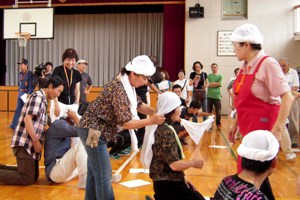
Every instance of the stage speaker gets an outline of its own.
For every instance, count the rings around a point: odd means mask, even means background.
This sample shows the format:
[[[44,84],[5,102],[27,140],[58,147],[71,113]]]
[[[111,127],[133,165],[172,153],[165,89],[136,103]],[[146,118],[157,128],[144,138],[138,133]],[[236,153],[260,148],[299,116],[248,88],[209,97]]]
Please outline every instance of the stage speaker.
[[[195,7],[189,7],[189,17],[192,18],[203,18],[204,16],[204,7],[201,7],[200,4],[195,4]]]

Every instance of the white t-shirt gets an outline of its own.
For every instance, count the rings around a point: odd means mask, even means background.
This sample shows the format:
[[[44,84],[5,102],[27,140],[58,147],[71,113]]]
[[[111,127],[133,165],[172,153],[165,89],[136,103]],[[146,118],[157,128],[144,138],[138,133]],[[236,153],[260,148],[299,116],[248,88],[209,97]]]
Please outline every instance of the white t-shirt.
[[[285,75],[286,81],[287,79],[288,85],[292,88],[294,86],[300,87],[299,86],[299,77],[297,71],[295,69],[289,68],[289,70]]]
[[[174,85],[176,84],[180,85],[183,89],[180,97],[184,99],[185,101],[187,97],[187,91],[191,91],[191,89],[188,84],[189,81],[185,79],[181,80],[178,79],[178,81],[177,79],[174,83]]]

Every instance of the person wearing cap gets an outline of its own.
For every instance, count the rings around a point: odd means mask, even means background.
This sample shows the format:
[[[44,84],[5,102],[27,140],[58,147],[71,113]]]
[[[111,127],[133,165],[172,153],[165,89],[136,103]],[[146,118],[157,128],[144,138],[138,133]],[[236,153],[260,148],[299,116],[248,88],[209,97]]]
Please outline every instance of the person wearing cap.
[[[80,90],[80,86],[81,76],[78,70],[74,69],[75,64],[78,60],[78,56],[76,50],[72,48],[67,48],[64,52],[62,56],[62,60],[63,64],[55,68],[53,72],[53,76],[57,75],[61,77],[66,83],[66,87],[64,87],[64,90],[58,98],[59,99],[55,99],[53,103],[51,103],[50,110],[50,115],[53,111],[56,117],[60,115],[61,108],[60,103],[63,104],[70,105],[75,104],[79,105]]]
[[[81,79],[80,86],[80,96],[79,103],[83,103],[87,102],[87,94],[89,94],[92,87],[92,81],[90,75],[85,72],[88,64],[88,62],[82,59],[81,59],[76,62],[77,68],[81,75],[82,81]]]
[[[39,179],[39,161],[41,157],[44,137],[44,129],[46,129],[47,115],[47,100],[57,98],[63,90],[64,84],[63,80],[59,76],[54,76],[47,82],[47,87],[33,93],[29,96],[27,101],[24,105],[21,113],[19,123],[14,132],[11,144],[12,149],[17,162],[17,166],[12,166],[0,165],[0,183],[12,185],[30,185]]]
[[[278,152],[279,148],[279,144],[277,140],[273,134],[269,131],[263,130],[257,130],[249,133],[244,137],[242,141],[237,150],[238,155],[242,158],[242,165],[243,169],[240,173],[233,175],[227,177],[223,179],[214,195],[214,200],[254,199],[269,200],[266,194],[263,193],[260,189],[265,179],[271,175],[274,168],[276,164],[276,156]]]
[[[191,168],[202,169],[204,162],[198,158],[193,160],[183,160],[185,158],[182,147],[176,132],[172,126],[173,122],[180,122],[181,109],[181,102],[179,96],[173,92],[165,92],[158,96],[157,105],[157,113],[165,115],[166,121],[161,125],[152,125],[147,127],[145,135],[145,139],[141,154],[141,161],[144,167],[150,169],[150,178],[153,180],[154,198],[158,200],[169,200],[184,199],[203,200],[205,199],[196,189],[192,184],[185,179],[184,170]],[[147,194],[146,199],[150,199]]]
[[[234,97],[234,101],[237,112],[236,118],[233,121],[228,133],[230,141],[234,142],[234,135],[238,127],[243,137],[253,130],[267,130],[272,132],[278,140],[281,140],[281,136],[284,131],[285,122],[289,114],[293,99],[290,89],[278,62],[273,58],[266,55],[262,49],[263,37],[257,27],[252,24],[243,24],[235,29],[231,35],[231,39],[237,59],[244,62],[234,83],[233,90],[235,95]],[[275,199],[272,192],[268,179],[267,179],[262,190],[269,190],[264,192],[268,197],[268,199]],[[238,173],[242,170],[240,156],[238,159]]]
[[[88,156],[88,171],[86,184],[85,199],[109,200],[114,199],[114,195],[111,183],[112,179],[112,169],[109,156],[107,149],[107,142],[111,141],[116,142],[116,134],[121,130],[128,129],[132,140],[132,149],[138,152],[137,139],[134,140],[135,134],[134,130],[152,124],[162,124],[165,119],[163,115],[153,113],[154,109],[142,102],[140,98],[137,98],[135,88],[147,84],[148,78],[155,73],[155,67],[147,55],[142,55],[136,57],[123,68],[121,69],[121,73],[114,77],[112,81],[108,82],[103,88],[101,92],[94,101],[90,103],[89,107],[80,120],[78,134],[84,146]],[[150,115],[150,117],[145,119],[138,119],[137,111],[146,115]]]
[[[24,102],[21,97],[25,94],[29,95],[33,93],[34,89],[34,79],[32,71],[29,70],[28,65],[28,60],[24,58],[23,58],[16,64],[19,64],[20,68],[21,71],[19,72],[18,79],[18,93],[17,104],[16,108],[12,122],[10,126],[11,129],[15,129],[18,124],[18,123],[22,108],[23,108]]]

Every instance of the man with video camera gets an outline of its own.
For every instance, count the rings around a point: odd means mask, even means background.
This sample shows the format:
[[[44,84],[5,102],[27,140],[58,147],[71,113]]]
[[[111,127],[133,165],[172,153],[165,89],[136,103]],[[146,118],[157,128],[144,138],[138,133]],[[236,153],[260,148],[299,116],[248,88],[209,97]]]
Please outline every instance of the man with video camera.
[[[35,88],[38,83],[39,89],[44,88],[45,88],[48,80],[51,79],[52,75],[53,68],[53,64],[50,62],[46,62],[45,64],[41,63],[41,64],[36,65],[34,73],[35,77],[34,87],[35,85]]]

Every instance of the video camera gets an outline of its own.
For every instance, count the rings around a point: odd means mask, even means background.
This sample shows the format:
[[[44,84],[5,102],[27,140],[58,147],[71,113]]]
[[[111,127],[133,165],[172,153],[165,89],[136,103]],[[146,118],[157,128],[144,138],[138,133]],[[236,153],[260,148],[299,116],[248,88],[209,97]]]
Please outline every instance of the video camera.
[[[46,65],[45,67],[44,63],[39,63],[41,64],[36,65],[34,73],[36,75],[39,77],[42,76],[42,72],[43,74],[46,69]]]

